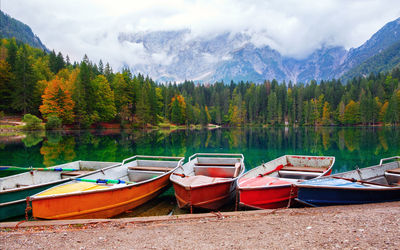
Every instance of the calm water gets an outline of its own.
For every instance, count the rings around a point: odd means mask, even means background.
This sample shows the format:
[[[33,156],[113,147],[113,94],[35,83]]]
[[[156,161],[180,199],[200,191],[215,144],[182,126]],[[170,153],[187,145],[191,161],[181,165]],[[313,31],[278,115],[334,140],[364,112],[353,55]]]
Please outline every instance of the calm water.
[[[251,169],[265,162],[286,154],[318,155],[335,156],[336,160],[333,170],[334,173],[378,164],[380,159],[400,154],[400,128],[241,128],[239,129],[190,130],[168,131],[137,131],[133,132],[114,130],[90,131],[46,132],[30,133],[23,139],[0,137],[0,166],[10,165],[24,167],[46,167],[76,160],[119,161],[137,154],[146,155],[185,156],[186,158],[197,152],[243,153],[245,157],[245,164],[247,169]],[[156,201],[142,208],[142,212],[136,211],[131,213],[132,216],[178,213],[173,200],[173,190],[169,191]]]

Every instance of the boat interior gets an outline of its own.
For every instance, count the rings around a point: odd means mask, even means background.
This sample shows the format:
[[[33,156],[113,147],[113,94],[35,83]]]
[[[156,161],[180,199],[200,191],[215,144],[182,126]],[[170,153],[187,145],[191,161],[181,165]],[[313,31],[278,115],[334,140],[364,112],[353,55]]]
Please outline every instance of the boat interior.
[[[83,180],[70,182],[54,187],[36,195],[37,196],[45,196],[55,194],[59,194],[75,192],[83,192],[104,189],[111,189],[125,187],[127,183],[108,183],[104,180],[111,180],[115,181],[119,180],[127,182],[130,184],[142,183],[165,174],[170,171],[174,170],[178,165],[179,161],[164,160],[136,159],[136,157],[132,157],[132,161],[126,162],[124,160],[123,164],[100,170],[83,177]],[[147,158],[151,158],[149,155]]]
[[[102,179],[119,180],[138,183],[146,181],[157,177],[163,175],[177,167],[180,161],[162,160],[140,159],[135,158],[133,161],[127,162],[123,162],[123,164],[117,167],[111,168],[91,174],[84,178],[93,180]],[[116,187],[116,185],[106,185],[108,186],[112,186]]]
[[[336,176],[340,178],[354,179],[363,182],[366,186],[370,186],[375,184],[379,186],[400,186],[400,161],[391,162],[367,168],[356,169],[355,171],[345,172],[347,173],[341,173],[333,175],[334,178]]]
[[[238,177],[244,170],[241,158],[234,158],[212,157],[196,157],[184,165],[184,167],[177,170],[175,175],[170,178],[177,181],[181,184],[185,186],[197,186],[204,185],[221,182],[230,181],[233,179]]]
[[[148,180],[164,174],[172,170],[177,167],[178,161],[164,161],[144,160],[138,160],[127,167],[127,180],[133,182],[140,182]]]
[[[107,162],[85,161],[74,161],[66,164],[58,165],[51,168],[64,168],[77,169],[77,171],[67,171],[63,172],[55,171],[41,171],[37,170],[26,172],[19,174],[6,177],[0,178],[0,192],[7,190],[18,189],[31,186],[54,182],[64,179],[79,176],[77,175],[88,174],[99,169],[118,164],[120,164],[115,162]]]
[[[244,177],[249,178],[260,176],[267,176],[272,177],[283,178],[290,182],[291,179],[299,180],[306,180],[321,176],[330,169],[334,162],[334,157],[322,157],[300,156],[285,155],[269,162],[265,163],[259,167],[253,170],[248,172]]]

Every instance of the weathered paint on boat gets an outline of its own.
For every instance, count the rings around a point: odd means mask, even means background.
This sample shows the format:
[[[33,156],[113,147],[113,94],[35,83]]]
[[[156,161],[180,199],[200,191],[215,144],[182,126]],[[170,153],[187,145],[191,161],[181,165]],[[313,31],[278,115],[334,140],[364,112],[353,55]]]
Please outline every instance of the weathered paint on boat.
[[[173,170],[180,166],[184,158],[176,157],[136,156],[124,160],[122,165],[111,167],[84,177],[91,179],[121,179],[136,178],[145,174],[151,176],[146,179],[140,180],[133,184],[117,184],[109,185],[97,184],[107,188],[86,190],[71,192],[61,188],[58,193],[48,195],[44,194],[51,191],[49,190],[30,197],[32,203],[33,215],[36,218],[51,219],[71,219],[94,218],[109,218],[141,205],[155,197],[164,191],[170,183],[169,177]],[[135,170],[131,173],[129,167],[154,166],[164,166],[170,170],[168,172],[156,173],[158,171]],[[154,159],[172,159],[176,161],[157,161]],[[77,181],[72,181],[62,185],[71,185]],[[153,160],[138,160],[139,158],[151,159]],[[127,163],[126,162],[134,159],[134,161]],[[59,188],[60,186],[54,188]]]
[[[317,156],[294,156],[286,155],[271,161],[251,170],[238,179],[238,185],[240,205],[258,209],[269,209],[287,207],[291,205],[293,201],[297,196],[297,188],[294,184],[305,179],[314,178],[330,174],[335,160],[335,157]],[[319,172],[313,172],[318,169]]]
[[[400,201],[400,173],[390,173],[390,170],[400,169],[400,161],[391,162],[384,164],[382,163],[387,160],[400,160],[399,156],[381,160],[380,164],[375,166],[355,170],[337,174],[330,176],[297,184],[299,191],[297,200],[307,205],[316,206],[359,204],[394,201]]]
[[[181,208],[200,208],[212,210],[216,210],[236,197],[236,180],[245,172],[244,162],[244,158],[242,154],[217,154],[199,153],[191,156],[186,164],[182,168],[178,168],[170,178],[173,184],[178,205]],[[233,165],[238,162],[239,168],[236,176],[230,176],[229,170],[221,175],[220,173],[224,172],[227,166],[217,166],[207,170],[209,172],[201,172],[198,174],[195,173],[194,167],[196,163],[211,165]],[[200,176],[206,176],[209,178],[210,182],[206,180],[202,183],[192,185],[185,183],[185,178],[196,177]],[[178,176],[183,174],[187,177]]]
[[[37,171],[27,172],[1,178],[0,179],[0,221],[23,215],[25,214],[26,204],[26,197],[33,195],[54,186],[71,180],[71,178],[63,178],[64,172],[49,172]],[[76,161],[52,167],[50,168],[68,168],[92,170],[114,165],[119,163],[111,162],[81,161]],[[86,176],[84,174],[80,176]]]

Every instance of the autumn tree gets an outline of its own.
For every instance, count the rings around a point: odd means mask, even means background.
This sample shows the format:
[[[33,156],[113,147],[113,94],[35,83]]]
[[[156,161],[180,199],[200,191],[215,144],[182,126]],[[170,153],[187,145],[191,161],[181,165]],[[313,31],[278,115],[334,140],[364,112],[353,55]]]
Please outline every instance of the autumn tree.
[[[323,108],[322,117],[322,124],[325,125],[330,125],[332,123],[331,116],[331,109],[329,103],[325,101]]]
[[[53,80],[49,81],[42,97],[43,99],[43,103],[40,107],[40,111],[45,118],[47,118],[50,116],[56,116],[62,119],[63,124],[68,124],[73,122],[74,115],[73,111],[75,103],[72,99],[71,94],[67,89],[67,88],[64,82],[56,76]]]
[[[345,106],[344,119],[346,124],[351,125],[358,124],[360,121],[360,115],[359,104],[357,103],[352,100]]]

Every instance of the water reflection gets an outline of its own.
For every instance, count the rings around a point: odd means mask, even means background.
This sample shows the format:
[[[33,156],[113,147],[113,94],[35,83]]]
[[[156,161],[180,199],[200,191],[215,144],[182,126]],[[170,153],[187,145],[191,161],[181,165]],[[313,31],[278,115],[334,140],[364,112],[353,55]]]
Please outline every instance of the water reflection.
[[[35,166],[51,166],[75,160],[120,161],[135,154],[152,155],[189,156],[197,152],[231,152],[244,154],[247,169],[255,167],[260,164],[286,154],[328,155],[337,157],[334,172],[350,170],[356,167],[364,167],[376,164],[383,158],[395,155],[400,155],[400,129],[390,128],[340,128],[329,127],[325,128],[253,128],[185,130],[171,131],[166,130],[144,131],[81,131],[29,133],[19,142],[7,143],[7,140],[1,140],[0,165]]]

